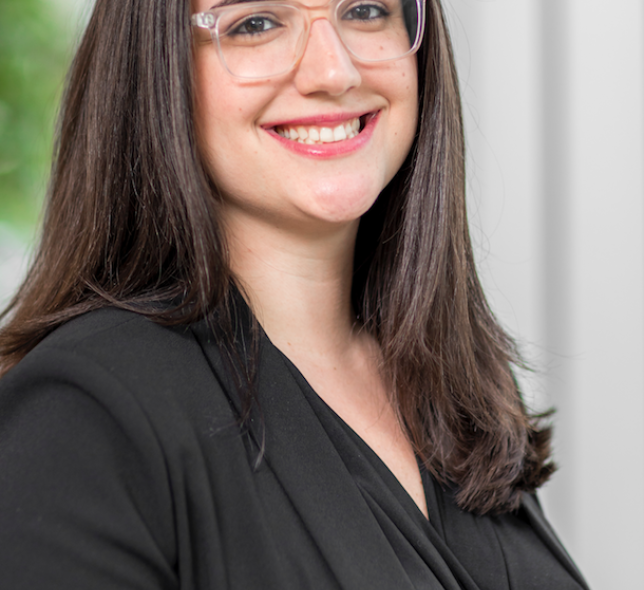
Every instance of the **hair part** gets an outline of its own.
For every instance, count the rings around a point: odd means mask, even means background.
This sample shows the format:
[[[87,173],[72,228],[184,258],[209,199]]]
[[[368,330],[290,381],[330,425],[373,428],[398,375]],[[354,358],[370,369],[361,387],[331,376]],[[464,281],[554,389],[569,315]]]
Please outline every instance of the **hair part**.
[[[220,334],[232,336],[234,323],[230,310],[232,277],[221,230],[218,193],[201,160],[193,123],[194,105],[189,1],[175,0],[160,2],[99,0],[73,62],[61,110],[41,242],[25,281],[1,317],[7,322],[0,332],[0,375],[10,369],[53,329],[76,316],[107,305],[133,310],[164,324],[185,324],[216,316]],[[456,486],[459,506],[480,513],[509,511],[518,508],[522,491],[533,491],[555,470],[548,461],[550,433],[524,406],[510,367],[521,363],[514,344],[497,323],[486,302],[475,269],[465,210],[464,142],[460,99],[451,45],[439,0],[428,0],[425,39],[418,54],[420,115],[417,136],[405,164],[361,221],[356,249],[353,300],[361,322],[382,346],[384,374],[396,396],[397,409],[416,451],[439,482]],[[254,398],[249,387],[245,415]]]

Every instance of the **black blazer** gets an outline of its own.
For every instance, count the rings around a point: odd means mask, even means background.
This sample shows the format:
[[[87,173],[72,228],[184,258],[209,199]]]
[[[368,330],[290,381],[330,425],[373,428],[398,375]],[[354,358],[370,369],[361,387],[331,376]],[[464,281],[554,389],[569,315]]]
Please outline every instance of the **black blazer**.
[[[349,473],[299,388],[288,361],[265,338],[262,344],[257,388],[265,429],[259,428],[257,416],[240,436],[237,390],[204,322],[187,328],[163,328],[134,313],[106,309],[77,318],[55,331],[0,381],[0,575],[2,589],[155,590],[161,589],[302,590],[413,590]],[[533,497],[525,496],[524,505],[533,529],[583,589],[587,586],[548,525]],[[430,555],[430,567],[443,590],[477,589],[437,552]],[[258,447],[264,445],[265,458],[257,464]]]

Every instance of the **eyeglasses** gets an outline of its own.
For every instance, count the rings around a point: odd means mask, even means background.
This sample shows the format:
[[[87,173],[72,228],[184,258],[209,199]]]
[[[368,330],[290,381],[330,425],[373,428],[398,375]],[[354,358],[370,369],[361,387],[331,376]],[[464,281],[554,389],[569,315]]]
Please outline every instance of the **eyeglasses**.
[[[332,0],[325,5],[313,7],[305,6],[297,2],[243,2],[219,6],[207,11],[192,15],[191,25],[209,30],[213,40],[217,44],[220,57],[227,71],[236,78],[257,80],[284,74],[290,71],[302,57],[313,21],[319,18],[326,18],[331,22],[344,46],[353,57],[361,62],[382,62],[396,60],[416,52],[421,43],[424,26],[424,0]]]

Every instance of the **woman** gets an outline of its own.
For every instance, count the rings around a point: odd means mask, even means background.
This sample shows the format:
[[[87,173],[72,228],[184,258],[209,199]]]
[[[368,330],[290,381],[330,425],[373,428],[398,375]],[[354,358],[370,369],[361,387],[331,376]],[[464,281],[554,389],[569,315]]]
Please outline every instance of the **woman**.
[[[10,588],[381,589],[587,588],[549,527],[531,493],[550,476],[549,432],[526,412],[510,370],[517,353],[488,310],[474,270],[465,217],[462,125],[453,59],[439,1],[389,1],[273,4],[169,0],[98,1],[73,65],[64,102],[41,246],[26,281],[8,310],[0,341],[4,378],[0,381],[1,571]]]

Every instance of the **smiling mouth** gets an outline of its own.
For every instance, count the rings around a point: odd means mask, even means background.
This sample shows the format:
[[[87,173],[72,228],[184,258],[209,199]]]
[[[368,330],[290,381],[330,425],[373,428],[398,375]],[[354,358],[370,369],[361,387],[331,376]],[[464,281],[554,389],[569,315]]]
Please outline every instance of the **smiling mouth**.
[[[274,127],[275,132],[283,138],[309,145],[332,143],[343,141],[357,137],[364,128],[366,124],[368,117],[373,116],[373,112],[371,114],[353,118],[339,124],[331,126],[307,125],[279,125]]]

